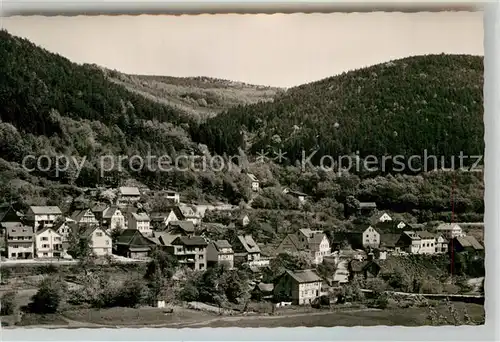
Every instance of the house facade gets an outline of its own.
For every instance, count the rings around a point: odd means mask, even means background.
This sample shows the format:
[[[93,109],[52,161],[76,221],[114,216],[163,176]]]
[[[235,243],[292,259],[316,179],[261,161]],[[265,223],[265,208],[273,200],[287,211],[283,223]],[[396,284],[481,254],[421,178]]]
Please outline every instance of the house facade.
[[[420,247],[418,253],[419,254],[435,254],[436,250],[436,243],[435,234],[425,231],[419,231],[415,233],[420,237]]]
[[[176,256],[179,264],[194,270],[204,270],[207,266],[207,249],[208,243],[202,237],[196,236],[189,237],[187,236],[179,236],[170,244],[172,245],[166,247],[168,252]]]
[[[72,213],[71,218],[74,221],[78,224],[98,224],[99,222],[96,217],[93,211],[89,208],[90,209],[78,210]]]
[[[441,234],[437,234],[435,237],[436,242],[435,249],[435,253],[440,254],[449,252],[448,251],[448,240],[444,238]]]
[[[5,240],[7,256],[10,259],[32,259],[34,256],[34,235],[32,226],[27,226],[21,223],[4,223],[5,231]]]
[[[139,230],[135,229],[125,229],[118,238],[115,245],[116,254],[129,258],[138,259],[147,258],[151,250],[155,245],[153,241],[144,236]]]
[[[90,246],[94,255],[99,257],[112,254],[112,240],[110,235],[103,229],[97,226],[88,226],[85,230],[81,236],[88,238]]]
[[[174,203],[179,204],[180,202],[180,196],[178,192],[168,190],[168,191],[165,192],[165,197],[166,199],[171,201]]]
[[[35,253],[37,258],[59,258],[63,257],[65,253],[63,249],[63,240],[61,235],[52,227],[47,227],[35,233]]]
[[[144,213],[130,213],[128,221],[128,229],[133,229],[137,230],[146,236],[152,236],[153,229],[152,231],[151,227],[150,222],[151,221],[148,215]]]
[[[297,191],[292,190],[288,188],[285,188],[283,191],[284,194],[287,194],[292,196],[298,199],[301,204],[303,204],[306,200],[307,194]]]
[[[248,262],[260,260],[261,254],[260,248],[251,235],[239,235],[236,240],[232,246],[236,256],[237,254],[241,258]]]
[[[139,189],[136,187],[121,187],[118,189],[118,193],[117,204],[121,206],[128,205],[136,203],[140,200],[140,196],[141,196]]]
[[[208,244],[207,249],[207,266],[209,267],[217,265],[224,265],[230,269],[234,268],[234,252],[231,246],[227,240],[216,240],[218,241],[213,241]]]
[[[59,207],[55,206],[31,206],[28,211],[26,215],[26,220],[33,226],[35,230],[39,228],[42,224],[44,228],[45,227],[51,227],[56,221],[62,217],[62,213]]]
[[[126,228],[125,219],[125,218],[121,210],[117,207],[108,207],[103,213],[102,226],[109,232],[117,228],[124,229]]]
[[[444,238],[450,240],[456,237],[462,237],[466,235],[458,224],[451,224],[446,223],[439,225],[436,230],[438,233],[442,234]]]
[[[380,238],[381,234],[377,231],[377,229],[371,226],[369,226],[362,234],[362,246],[365,248],[370,248],[368,247],[375,248],[379,248],[380,244]]]
[[[401,251],[411,254],[418,254],[421,246],[421,240],[419,236],[415,232],[411,231],[404,231],[401,235],[397,243],[396,242],[396,247]]]
[[[296,305],[303,305],[310,304],[316,297],[320,296],[322,284],[322,280],[314,270],[303,270],[294,272],[287,270],[277,279],[274,285],[273,294],[276,301],[290,301]]]

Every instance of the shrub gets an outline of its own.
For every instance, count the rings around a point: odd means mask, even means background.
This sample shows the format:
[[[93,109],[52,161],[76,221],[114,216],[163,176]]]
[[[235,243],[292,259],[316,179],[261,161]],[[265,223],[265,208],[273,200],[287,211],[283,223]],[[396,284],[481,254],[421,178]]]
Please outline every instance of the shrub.
[[[14,314],[16,307],[16,301],[15,303],[16,296],[16,292],[14,291],[10,291],[5,293],[4,293],[1,299],[1,308],[0,313],[2,316],[5,315],[10,315]]]
[[[366,283],[366,288],[372,290],[375,297],[377,297],[381,295],[387,289],[387,285],[382,279],[378,278],[374,278],[372,279],[368,279]]]
[[[183,288],[180,293],[180,296],[183,301],[191,302],[192,301],[197,301],[199,296],[199,293],[197,288],[191,282],[187,282]]]
[[[387,308],[389,303],[389,299],[387,295],[385,294],[381,294],[375,301],[375,307],[379,308],[380,309],[385,309]]]
[[[30,303],[30,308],[32,312],[37,313],[54,313],[58,311],[59,307],[63,300],[64,295],[66,290],[64,283],[60,278],[46,278],[42,281],[36,294],[32,298],[32,303]]]

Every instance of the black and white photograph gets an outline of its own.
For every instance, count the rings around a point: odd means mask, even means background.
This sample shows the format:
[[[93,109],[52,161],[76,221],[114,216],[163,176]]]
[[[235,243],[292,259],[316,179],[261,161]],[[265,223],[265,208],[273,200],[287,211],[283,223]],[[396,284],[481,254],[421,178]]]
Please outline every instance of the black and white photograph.
[[[98,16],[11,16],[2,18],[0,39],[0,292],[2,329],[51,328],[238,328],[485,325],[484,157],[483,84],[483,11],[475,11],[334,13]]]

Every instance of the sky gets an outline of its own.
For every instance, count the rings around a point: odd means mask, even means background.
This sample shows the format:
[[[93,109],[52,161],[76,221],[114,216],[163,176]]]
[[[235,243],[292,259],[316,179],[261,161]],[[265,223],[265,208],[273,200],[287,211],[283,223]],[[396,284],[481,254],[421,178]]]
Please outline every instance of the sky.
[[[483,55],[483,12],[442,12],[398,13],[373,12],[364,13],[244,15],[230,14],[186,16],[149,15],[135,16],[77,16],[69,17],[15,16],[1,19],[2,27],[12,34],[26,38],[50,51],[58,53],[77,63],[93,63],[129,74],[167,75],[180,77],[197,76],[207,76],[269,86],[288,87],[310,82],[351,70],[399,58],[417,55],[443,53]]]

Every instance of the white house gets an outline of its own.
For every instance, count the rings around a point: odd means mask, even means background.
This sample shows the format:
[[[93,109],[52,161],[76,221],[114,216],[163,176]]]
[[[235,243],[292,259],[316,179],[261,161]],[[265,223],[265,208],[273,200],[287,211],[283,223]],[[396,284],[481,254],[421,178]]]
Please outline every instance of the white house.
[[[248,178],[249,178],[251,183],[251,187],[252,191],[256,192],[259,191],[260,187],[260,185],[259,181],[255,175],[249,173],[248,175],[247,173]]]
[[[51,227],[57,219],[62,218],[62,213],[59,207],[55,206],[31,206],[28,211],[26,215],[26,219],[36,230],[43,224],[44,227]]]
[[[466,236],[461,227],[457,224],[455,224],[443,223],[436,228],[437,232],[443,235],[443,237],[449,240],[450,240],[456,237],[461,237]]]
[[[152,235],[152,231],[151,227],[150,222],[151,221],[148,215],[144,213],[135,213],[131,212],[129,217],[128,224],[128,229],[135,229],[139,231],[145,236],[150,236]]]
[[[435,248],[435,252],[438,254],[440,254],[448,252],[448,240],[444,238],[441,234],[438,233],[435,237],[436,241]]]
[[[69,241],[68,240],[72,229],[72,225],[76,225],[77,223],[73,220],[69,218],[65,218],[65,219],[57,221],[52,228],[61,236],[63,242]]]
[[[419,248],[418,254],[435,254],[436,245],[436,241],[435,234],[425,231],[419,231],[415,233],[420,237],[420,250]]]
[[[419,254],[419,251],[421,247],[421,240],[420,236],[416,233],[412,231],[404,231],[401,235],[397,243],[396,244],[396,248],[407,253],[412,254]]]
[[[171,190],[167,191],[166,190],[165,195],[166,199],[170,200],[177,204],[180,203],[180,197],[179,193],[178,193],[174,191],[169,191]]]
[[[380,232],[375,228],[371,226],[369,226],[362,234],[362,244],[364,248],[370,247],[374,248],[378,248],[380,245]]]
[[[94,255],[99,256],[112,255],[112,240],[109,234],[107,234],[105,230],[97,226],[88,226],[82,233],[82,237],[88,238],[90,246]]]
[[[115,207],[108,207],[103,213],[103,221],[102,225],[107,231],[111,231],[117,228],[124,229],[125,229],[125,218],[123,214],[119,208]]]
[[[379,222],[383,222],[392,221],[392,219],[388,214],[384,212],[379,218],[378,217]]]
[[[35,252],[37,258],[59,258],[64,256],[64,253],[62,240],[62,236],[55,231],[52,227],[46,227],[36,233],[35,238]]]
[[[406,223],[405,223],[402,221],[401,221],[397,224],[397,228],[400,229],[402,229],[406,227],[407,226]]]
[[[227,240],[216,240],[218,241],[213,241],[208,244],[207,249],[207,265],[209,266],[220,265],[224,265],[230,269],[234,268],[234,252],[231,246]]]
[[[331,255],[331,248],[329,240],[323,232],[318,230],[314,231],[310,229],[300,229],[297,234],[290,234],[285,237],[277,249],[278,253],[285,252],[295,252],[304,251],[310,253],[314,263],[317,264],[322,264],[324,257]]]
[[[26,226],[19,222],[4,222],[3,224],[5,228],[5,237],[7,257],[11,259],[32,259],[34,256],[34,239],[33,228],[29,226]]]

